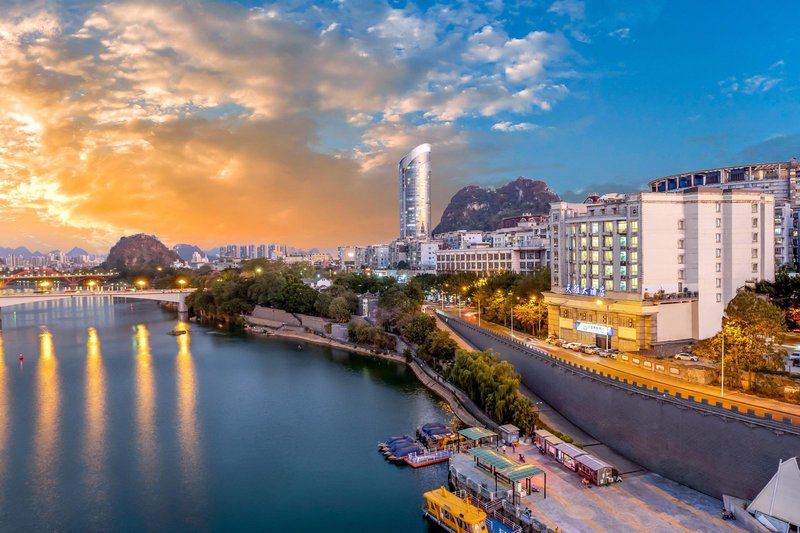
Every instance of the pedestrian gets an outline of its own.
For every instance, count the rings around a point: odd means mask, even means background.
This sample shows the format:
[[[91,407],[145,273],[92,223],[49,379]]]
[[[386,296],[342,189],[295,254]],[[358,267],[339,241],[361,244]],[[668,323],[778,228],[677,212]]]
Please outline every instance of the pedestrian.
[[[503,452],[504,456],[506,453],[506,446],[504,443],[502,447]]]

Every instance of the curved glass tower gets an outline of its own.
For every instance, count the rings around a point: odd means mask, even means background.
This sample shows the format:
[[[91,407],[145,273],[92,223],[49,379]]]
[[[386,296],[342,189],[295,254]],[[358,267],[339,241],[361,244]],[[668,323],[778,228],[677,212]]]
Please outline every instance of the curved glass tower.
[[[415,238],[426,239],[430,238],[430,182],[431,168],[430,159],[431,145],[426,143],[416,147],[405,155],[399,162],[400,204],[400,238]]]

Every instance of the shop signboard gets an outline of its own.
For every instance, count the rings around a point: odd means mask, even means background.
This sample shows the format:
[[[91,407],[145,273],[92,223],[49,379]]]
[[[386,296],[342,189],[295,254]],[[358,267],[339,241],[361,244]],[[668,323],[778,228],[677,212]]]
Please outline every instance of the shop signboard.
[[[613,335],[613,328],[605,325],[586,322],[576,322],[575,330],[579,331],[599,335],[603,335],[609,337]]]

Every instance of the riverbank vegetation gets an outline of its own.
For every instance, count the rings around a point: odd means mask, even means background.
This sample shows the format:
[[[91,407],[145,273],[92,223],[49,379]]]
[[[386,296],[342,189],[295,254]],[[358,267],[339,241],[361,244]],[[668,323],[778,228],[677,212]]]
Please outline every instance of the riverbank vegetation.
[[[466,393],[480,408],[501,425],[509,423],[513,424],[530,435],[538,418],[531,400],[522,395],[519,389],[520,377],[509,362],[499,360],[497,354],[482,351],[468,352],[464,350],[459,350],[452,365],[446,372],[447,379]]]

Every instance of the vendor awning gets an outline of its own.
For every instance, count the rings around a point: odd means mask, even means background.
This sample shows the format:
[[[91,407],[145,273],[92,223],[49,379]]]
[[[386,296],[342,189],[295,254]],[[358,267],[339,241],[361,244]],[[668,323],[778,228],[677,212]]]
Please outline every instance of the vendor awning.
[[[543,470],[535,466],[522,464],[502,470],[500,473],[512,481],[518,481],[537,476],[544,473]]]
[[[521,430],[515,426],[511,424],[500,425],[499,429],[506,432],[507,433],[517,433]]]
[[[486,464],[493,466],[496,470],[500,471],[519,465],[516,462],[488,448],[473,448],[469,450],[470,454]]]
[[[497,436],[497,434],[487,429],[479,427],[474,427],[465,429],[459,431],[459,434],[463,436],[469,440],[476,441],[480,439],[490,437]]]

